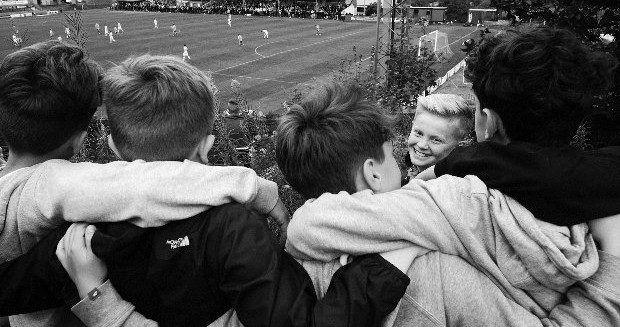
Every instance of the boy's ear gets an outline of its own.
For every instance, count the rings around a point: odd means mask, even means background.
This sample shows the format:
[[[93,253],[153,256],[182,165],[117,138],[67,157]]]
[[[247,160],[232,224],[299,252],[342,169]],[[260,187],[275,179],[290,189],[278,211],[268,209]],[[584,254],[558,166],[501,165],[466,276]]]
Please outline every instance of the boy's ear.
[[[200,160],[205,164],[208,164],[208,154],[214,144],[215,138],[215,136],[211,134],[206,136],[200,141],[200,142],[197,148],[197,155]]]
[[[108,135],[107,141],[108,139],[108,145],[113,152],[114,152],[117,157],[123,159],[123,158],[120,152],[117,148],[113,140],[112,135]]]
[[[370,158],[365,160],[358,178],[356,182],[357,191],[361,191],[367,189],[369,189],[376,193],[381,191],[381,177],[380,173],[376,169],[376,163],[374,159]]]
[[[502,119],[495,111],[491,109],[486,108],[481,111],[486,115],[485,130],[485,140],[492,140],[500,143],[505,144],[509,143],[509,139],[504,128]]]

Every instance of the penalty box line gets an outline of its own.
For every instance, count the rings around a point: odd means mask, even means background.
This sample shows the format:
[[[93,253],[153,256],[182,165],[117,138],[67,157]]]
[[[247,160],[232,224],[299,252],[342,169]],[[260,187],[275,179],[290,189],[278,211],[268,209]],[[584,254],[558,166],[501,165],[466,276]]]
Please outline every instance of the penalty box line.
[[[248,64],[264,59],[270,58],[279,55],[298,50],[308,47],[313,46],[334,40],[346,37],[364,32],[365,31],[360,31],[356,32],[343,35],[337,37],[333,37],[325,40],[313,43],[307,45],[286,50],[270,55],[266,56],[262,56],[259,58],[248,61],[215,71],[212,73],[217,73]]]
[[[214,71],[213,75],[217,75],[231,77],[260,80],[272,82],[284,83],[291,84],[298,84],[309,85],[306,83],[294,82],[278,80],[274,79],[269,79],[256,77],[252,77],[243,75],[234,75],[230,74],[216,73]]]

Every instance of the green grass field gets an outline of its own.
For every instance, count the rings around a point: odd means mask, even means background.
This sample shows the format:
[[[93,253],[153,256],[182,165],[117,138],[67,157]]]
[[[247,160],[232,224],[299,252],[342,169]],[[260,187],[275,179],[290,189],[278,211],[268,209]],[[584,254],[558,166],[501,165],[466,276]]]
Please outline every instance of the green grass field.
[[[82,11],[83,24],[90,38],[86,45],[91,56],[105,66],[122,61],[125,57],[146,53],[182,56],[183,44],[187,44],[191,58],[191,63],[203,70],[210,71],[220,92],[217,98],[225,102],[231,95],[230,83],[233,78],[240,82],[243,93],[255,109],[270,111],[279,107],[289,94],[290,90],[299,84],[312,83],[313,79],[325,76],[339,67],[342,59],[352,57],[354,45],[363,58],[369,57],[371,47],[375,44],[376,24],[372,22],[342,22],[330,20],[315,20],[292,18],[233,16],[232,27],[228,28],[226,15],[212,15],[116,11],[98,9]],[[64,36],[64,14],[13,19],[21,34],[28,29],[29,39],[26,45],[49,39],[49,28],[54,30],[55,36]],[[452,50],[457,56],[464,36],[472,32],[472,28],[444,25],[436,27],[449,34],[449,42],[454,42]],[[1,19],[0,24],[0,58],[15,50],[11,44],[10,19]],[[108,38],[97,34],[94,25],[99,22],[102,31],[105,24],[111,29],[119,21],[126,33],[114,36],[117,42],[110,44]],[[170,27],[174,22],[181,33],[173,38]],[[244,35],[244,46],[238,46],[237,33]],[[322,36],[315,35],[314,24],[320,24]],[[269,39],[263,39],[262,29],[269,30]],[[153,29],[153,18],[158,20],[159,29]]]

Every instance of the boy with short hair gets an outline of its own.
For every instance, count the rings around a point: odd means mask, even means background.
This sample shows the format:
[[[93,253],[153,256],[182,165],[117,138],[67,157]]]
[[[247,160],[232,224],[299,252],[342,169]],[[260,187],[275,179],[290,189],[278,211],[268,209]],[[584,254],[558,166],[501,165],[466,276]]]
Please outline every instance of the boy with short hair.
[[[0,194],[4,194],[0,203],[6,213],[2,220],[4,228],[0,234],[0,260],[4,262],[26,252],[47,233],[67,221],[130,221],[141,226],[160,226],[171,220],[188,218],[212,206],[234,201],[248,204],[261,213],[274,212],[280,222],[287,219],[285,209],[277,197],[277,185],[258,177],[253,171],[240,167],[213,167],[191,162],[116,162],[104,165],[89,163],[73,164],[67,161],[81,146],[88,124],[101,101],[101,93],[98,82],[101,76],[99,66],[78,47],[55,41],[48,41],[27,47],[7,56],[0,66],[0,124],[3,135],[9,146],[9,160],[0,173]],[[40,325],[70,325],[71,315],[48,313],[39,315],[12,317],[13,324],[33,326]],[[169,160],[182,160],[187,157],[199,162],[196,153],[180,153],[176,158],[161,158]],[[166,139],[159,139],[155,147],[171,143]],[[213,137],[204,132],[200,135],[206,142]],[[116,133],[117,138],[123,139],[123,135]]]
[[[276,153],[278,164],[291,186],[312,200],[305,203],[294,215],[287,242],[287,250],[299,258],[329,261],[343,254],[360,254],[399,248],[410,242],[421,246],[420,255],[434,249],[450,255],[459,255],[488,276],[507,296],[542,320],[546,319],[569,287],[577,280],[584,280],[596,271],[599,262],[593,242],[584,225],[575,226],[570,229],[537,221],[532,214],[512,199],[494,190],[490,190],[479,180],[471,176],[461,179],[447,176],[431,182],[413,181],[400,190],[390,177],[399,172],[385,138],[374,136],[366,138],[373,133],[388,133],[389,127],[378,127],[373,124],[383,121],[375,117],[370,121],[360,118],[373,115],[368,112],[372,105],[356,102],[352,96],[341,96],[352,92],[349,87],[341,91],[336,85],[319,88],[285,114],[277,132]],[[620,298],[600,300],[620,303]],[[612,316],[610,322],[620,321]]]
[[[474,107],[469,105],[461,96],[450,94],[434,94],[418,98],[415,114],[412,124],[412,128],[407,142],[410,160],[416,170],[411,172],[411,175],[415,175],[433,165],[438,161],[446,157],[456,147],[464,143],[473,130],[474,124]]]
[[[176,326],[180,320],[206,323],[225,312],[232,302],[248,325],[259,325],[273,317],[277,323],[287,323],[284,317],[322,321],[331,316],[321,314],[321,310],[342,309],[334,313],[344,321],[369,323],[362,318],[379,319],[393,308],[404,290],[407,279],[384,260],[374,257],[363,259],[353,267],[353,273],[342,273],[353,277],[336,286],[335,298],[308,312],[314,300],[311,283],[301,268],[281,251],[264,222],[238,205],[220,206],[239,196],[224,196],[242,184],[234,167],[205,167],[200,174],[182,173],[192,167],[189,161],[176,165],[172,163],[140,163],[139,157],[148,160],[181,160],[185,158],[205,162],[213,141],[210,131],[215,116],[209,80],[202,72],[173,57],[155,57],[147,55],[125,61],[123,65],[113,68],[104,80],[111,134],[110,145],[119,156],[135,162],[100,165],[85,163],[77,165],[62,181],[77,189],[77,198],[63,199],[68,193],[61,191],[60,200],[21,196],[20,202],[42,201],[56,207],[55,214],[79,218],[115,216],[131,218],[145,226],[162,224],[141,217],[148,216],[161,220],[185,218],[187,213],[207,209],[198,193],[218,207],[177,224],[172,224],[153,232],[136,227],[115,225],[100,226],[108,235],[90,233],[90,237],[102,237],[92,248],[99,248],[116,267],[127,267],[120,270],[111,270],[122,289],[151,316]],[[58,294],[48,294],[50,290],[64,292],[55,278],[59,267],[50,256],[64,233],[62,229],[51,234],[24,256],[28,273],[7,274],[5,269],[20,267],[21,259],[3,265],[2,278],[20,277],[1,293],[3,315],[11,310],[42,309],[58,305]],[[25,60],[24,53],[12,54],[0,67],[0,71],[16,69],[15,60],[24,60],[22,65],[62,75],[65,69],[54,72],[55,65],[50,68],[39,57],[60,62],[72,58],[67,74],[86,66],[85,72],[69,75],[86,79],[73,84],[69,78],[63,83],[51,83],[44,91],[47,96],[56,95],[54,87],[74,87],[81,90],[78,105],[90,101],[91,107],[78,107],[82,123],[86,124],[99,103],[98,70],[95,64],[85,59],[80,49],[62,44],[44,43],[28,48],[37,59],[35,63]],[[89,292],[93,278],[75,280],[82,300],[74,310],[86,324],[109,319],[134,323],[145,318],[133,313],[133,306],[118,299],[110,284],[94,277],[96,288]],[[389,294],[362,293],[381,299],[381,303],[365,301],[372,310],[354,315],[362,298],[349,303],[347,296],[387,280],[397,279]],[[154,298],[146,276],[136,281],[134,273],[160,266],[148,275],[165,279],[153,286],[166,294],[166,286],[179,284],[194,296],[185,301],[175,296]],[[70,155],[80,139],[79,127],[69,122],[63,133],[52,139],[61,142],[69,135],[78,134],[47,156]],[[4,100],[18,87],[25,87],[7,78],[10,93],[0,95],[0,121],[12,116],[6,111],[19,106]],[[191,185],[212,169],[220,180],[203,180],[202,186],[209,185],[220,198],[205,196],[205,191]],[[169,256],[162,262],[153,257],[152,265],[144,265],[145,256],[140,249],[149,244],[161,255]],[[71,226],[71,234],[91,249],[88,228]],[[105,181],[110,173],[105,167],[120,169],[136,166],[136,170],[126,169],[114,175],[116,184]],[[13,175],[34,170],[27,167],[17,170],[15,154],[9,168]],[[68,321],[31,321],[30,325],[70,325]],[[195,269],[215,269],[224,273],[188,274]],[[161,166],[167,171],[153,177],[152,165]],[[147,183],[133,195],[126,182],[136,186]],[[19,297],[17,302],[12,292],[19,294],[37,294],[36,298]],[[206,287],[204,275],[213,280],[217,288]],[[136,242],[143,245],[136,252],[125,253]],[[59,191],[41,178],[33,182]],[[35,288],[27,292],[19,292],[20,283]],[[39,288],[32,285],[51,278],[50,284]],[[63,253],[72,243],[62,242],[58,253]],[[68,269],[74,273],[90,275],[82,269]],[[77,110],[70,103],[62,109],[72,112]],[[57,225],[50,221],[38,233]],[[196,261],[203,262],[210,267],[193,267]],[[55,136],[55,126],[51,125],[48,137]],[[103,188],[85,191],[89,186],[98,185]],[[198,312],[185,312],[201,304]],[[79,88],[84,85],[95,85],[85,91]],[[52,171],[63,168],[59,161]],[[155,191],[159,182],[167,186]],[[88,176],[96,180],[95,184],[88,182]],[[67,268],[67,256],[61,263]],[[31,77],[38,83],[39,74]],[[80,281],[90,284],[85,288]],[[36,157],[30,156],[32,164]]]

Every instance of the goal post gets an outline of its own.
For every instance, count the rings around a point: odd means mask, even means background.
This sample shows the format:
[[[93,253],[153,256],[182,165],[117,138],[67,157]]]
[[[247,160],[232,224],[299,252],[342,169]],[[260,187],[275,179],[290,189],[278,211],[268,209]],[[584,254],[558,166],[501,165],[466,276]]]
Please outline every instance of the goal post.
[[[447,34],[436,30],[422,36],[418,38],[418,56],[422,55],[421,54],[421,49],[425,48],[431,51],[439,58],[450,58],[453,54],[453,53],[448,42],[448,38]]]

